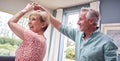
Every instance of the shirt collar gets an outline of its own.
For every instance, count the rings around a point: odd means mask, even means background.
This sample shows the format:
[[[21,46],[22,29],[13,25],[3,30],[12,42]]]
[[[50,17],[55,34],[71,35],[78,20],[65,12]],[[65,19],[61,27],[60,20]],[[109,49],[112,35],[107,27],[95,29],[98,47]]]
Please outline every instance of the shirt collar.
[[[89,35],[91,36],[89,37],[94,36],[98,33],[100,32],[100,28],[98,26],[97,29]],[[83,33],[83,38],[84,36],[84,31]]]

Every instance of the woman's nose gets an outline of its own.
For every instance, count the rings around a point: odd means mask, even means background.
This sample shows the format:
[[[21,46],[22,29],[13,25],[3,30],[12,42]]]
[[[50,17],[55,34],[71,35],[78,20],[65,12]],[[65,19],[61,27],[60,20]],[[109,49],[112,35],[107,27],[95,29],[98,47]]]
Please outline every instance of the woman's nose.
[[[31,24],[31,20],[29,20],[28,24]]]

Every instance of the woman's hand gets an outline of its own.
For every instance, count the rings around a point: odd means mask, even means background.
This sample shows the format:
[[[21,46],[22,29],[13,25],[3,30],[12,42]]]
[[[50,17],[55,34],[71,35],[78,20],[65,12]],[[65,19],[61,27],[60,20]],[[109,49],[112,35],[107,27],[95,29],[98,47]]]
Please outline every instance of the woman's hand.
[[[34,3],[34,10],[36,10],[47,11],[44,7],[36,3]]]
[[[26,13],[34,9],[34,3],[30,4],[27,4],[25,8],[22,10],[21,11],[21,12]]]

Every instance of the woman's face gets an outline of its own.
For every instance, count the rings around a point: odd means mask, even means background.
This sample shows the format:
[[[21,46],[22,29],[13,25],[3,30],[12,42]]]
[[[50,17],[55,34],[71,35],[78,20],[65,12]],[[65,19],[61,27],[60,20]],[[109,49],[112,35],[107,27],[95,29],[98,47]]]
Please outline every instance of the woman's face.
[[[42,29],[42,22],[40,20],[40,16],[36,14],[32,14],[31,16],[30,14],[28,25],[29,25],[29,29],[36,33],[40,32]]]

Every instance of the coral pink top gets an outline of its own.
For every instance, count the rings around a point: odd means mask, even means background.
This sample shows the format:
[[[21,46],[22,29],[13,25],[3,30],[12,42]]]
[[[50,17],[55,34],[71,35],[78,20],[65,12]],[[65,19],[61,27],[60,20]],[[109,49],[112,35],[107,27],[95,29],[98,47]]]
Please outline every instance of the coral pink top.
[[[24,33],[24,39],[22,43],[21,43],[19,47],[16,51],[16,56],[15,61],[43,61],[44,55],[45,57],[46,47],[46,37],[45,39],[44,35],[38,35],[38,34],[33,32],[29,30],[25,30]]]

